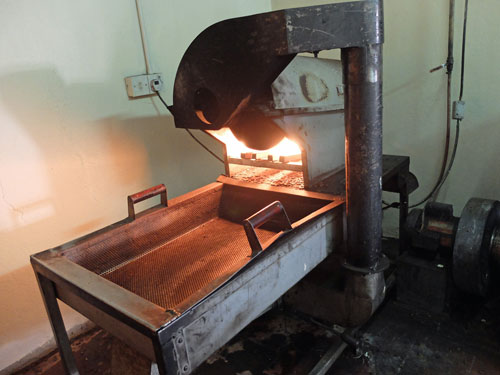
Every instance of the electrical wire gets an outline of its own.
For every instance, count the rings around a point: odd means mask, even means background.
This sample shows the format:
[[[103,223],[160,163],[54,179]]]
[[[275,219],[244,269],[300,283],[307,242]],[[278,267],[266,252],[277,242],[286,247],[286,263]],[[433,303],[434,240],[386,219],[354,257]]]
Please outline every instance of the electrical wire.
[[[463,25],[462,43],[461,60],[461,70],[460,89],[459,100],[462,101],[464,88],[465,64],[466,31],[467,27],[468,3],[469,0],[465,0],[464,10]],[[456,124],[456,131],[454,145],[450,162],[441,182],[436,190],[433,195],[433,201],[437,196],[441,188],[445,182],[447,178],[454,163],[455,158],[458,145],[460,130],[460,119],[457,119]]]
[[[442,180],[436,191],[436,196],[439,191],[446,180],[452,168],[455,158],[458,146],[459,137],[460,131],[460,120],[456,120],[456,131],[454,145],[452,152],[451,159],[450,157],[450,162]]]
[[[439,177],[436,184],[429,194],[422,200],[408,207],[409,208],[413,208],[418,206],[430,199],[435,200],[441,188],[445,182],[453,166],[455,159],[458,146],[460,131],[460,120],[457,118],[454,144],[451,157],[448,165],[446,169],[442,169],[446,164],[449,148],[449,131],[451,119],[450,112],[451,105],[450,101],[451,81],[451,74],[448,74],[447,101],[447,136],[445,148],[445,153],[446,157],[442,166]],[[464,86],[465,66],[466,33],[468,9],[468,4],[469,0],[465,0],[463,24],[462,46],[461,57],[461,67],[460,90],[459,100],[461,101],[463,97]],[[388,203],[383,201],[384,206],[383,210],[391,208],[399,208],[399,202]],[[451,11],[451,4],[450,6],[450,13]]]
[[[138,21],[140,32],[143,51],[145,62],[146,74],[150,74],[150,65],[148,55],[147,47],[145,39],[145,35],[143,26],[141,9],[140,8],[139,0],[135,0],[137,13]]]
[[[460,120],[457,119],[456,124],[456,130],[453,151],[447,168],[443,175],[439,178],[437,183],[429,194],[423,199],[419,202],[408,207],[413,208],[425,202],[429,199],[435,200],[441,188],[445,182],[452,168],[454,163],[457,150],[460,132]],[[465,0],[464,14],[463,23],[463,30],[461,58],[461,69],[460,92],[460,100],[462,100],[463,94],[464,80],[465,70],[465,58],[466,36],[467,17],[468,11],[468,0]],[[448,103],[448,117],[447,121],[451,121],[449,111],[451,106]]]
[[[384,210],[392,208],[399,208],[399,202],[397,202],[389,203],[384,200],[382,202],[385,206],[381,209]]]
[[[197,138],[190,130],[186,128],[186,132],[202,147],[215,158],[222,163],[225,164],[224,160],[217,155],[212,151]],[[164,100],[158,91],[156,93],[158,97],[163,104],[170,113],[172,113],[172,112],[170,108]]]
[[[142,45],[144,57],[145,62],[146,74],[150,74],[150,65],[148,55],[147,47],[145,39],[145,36],[142,19],[142,15],[140,7],[139,0],[135,0],[136,7],[137,11],[138,22],[140,31]],[[197,138],[189,129],[185,129],[188,134],[202,147],[215,158],[221,162],[221,163],[225,164],[224,160],[217,155],[212,151]],[[156,91],[157,96],[169,112],[172,113],[171,109],[164,100],[158,91]]]
[[[453,65],[453,52],[454,20],[454,14],[455,2],[454,0],[450,0],[449,13],[448,51],[448,55],[446,64],[447,70],[447,85],[446,116],[446,134],[444,152],[440,172],[437,181],[429,193],[417,203],[414,204],[408,207],[413,208],[418,206],[430,199],[433,198],[441,185],[445,174],[448,161],[451,127],[451,88]]]
[[[441,181],[438,186],[433,189],[437,193],[442,186],[446,180],[453,166],[456,154],[458,148],[458,144],[460,132],[460,120],[456,120],[456,128],[454,144],[451,157],[450,162],[445,172]],[[386,210],[392,208],[399,208],[399,202],[389,203],[383,200],[384,207],[381,209]],[[421,201],[420,203],[409,206],[409,208],[413,208],[425,202],[426,201]]]
[[[156,93],[158,97],[163,104],[169,112],[173,115],[173,114],[170,107],[167,104],[164,100],[161,95],[157,90]]]
[[[190,130],[186,128],[187,133],[201,146],[215,158],[221,162],[221,163],[225,164],[224,160],[217,155],[213,152],[199,140],[194,135]]]
[[[464,13],[463,32],[462,41],[461,72],[460,90],[459,99],[461,101],[463,97],[464,86],[465,64],[465,56],[466,38],[467,20],[468,10],[468,6],[469,0],[465,1]]]
[[[422,199],[418,202],[408,207],[413,208],[418,206],[433,198],[444,181],[443,179],[446,172],[446,168],[448,160],[450,138],[451,128],[451,71],[448,75],[447,92],[447,114],[446,137],[445,146],[443,160],[441,167],[440,173],[435,185],[429,193]]]

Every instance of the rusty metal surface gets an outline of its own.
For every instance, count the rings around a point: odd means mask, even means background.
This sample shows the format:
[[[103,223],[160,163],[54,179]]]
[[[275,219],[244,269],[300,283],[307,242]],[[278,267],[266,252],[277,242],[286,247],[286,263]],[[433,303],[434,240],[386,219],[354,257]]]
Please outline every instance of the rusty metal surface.
[[[162,307],[177,310],[177,306],[197,292],[213,282],[217,281],[221,283],[250,260],[251,250],[242,225],[218,218],[215,218],[189,232],[148,252],[142,256],[109,272],[102,274],[105,278]],[[276,233],[261,229],[255,229],[261,241],[266,241]]]
[[[172,200],[168,208],[159,208],[141,215],[135,220],[124,223],[111,230],[78,242],[73,246],[63,246],[61,261],[67,259],[157,305],[177,313],[184,310],[217,287],[249,261],[251,249],[243,227],[243,220],[275,200],[280,200],[290,212],[292,221],[299,220],[332,201],[334,197],[322,194],[292,191],[274,191],[253,185],[240,186],[240,182],[228,179],[224,183],[200,191],[196,194],[187,194],[185,199]],[[255,231],[260,241],[264,246],[281,228],[270,222]]]
[[[102,235],[83,242],[62,252],[63,256],[89,270],[98,274],[105,273],[150,251],[197,227],[210,219],[217,217],[220,198],[222,193],[222,185],[206,192],[189,197],[184,201],[167,208],[163,208],[141,218],[107,232]]]

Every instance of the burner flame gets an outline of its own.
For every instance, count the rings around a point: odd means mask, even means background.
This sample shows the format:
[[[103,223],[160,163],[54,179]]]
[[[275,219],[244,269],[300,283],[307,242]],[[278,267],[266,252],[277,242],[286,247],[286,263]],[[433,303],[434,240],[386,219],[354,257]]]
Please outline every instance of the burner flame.
[[[247,147],[244,143],[237,139],[229,128],[223,128],[219,130],[209,130],[208,132],[213,136],[226,145],[227,155],[232,158],[240,158],[242,153],[255,153],[260,155],[264,154],[268,155],[272,155],[275,159],[279,159],[280,156],[284,156],[301,155],[301,149],[297,144],[286,137],[275,146],[267,150],[257,150]]]

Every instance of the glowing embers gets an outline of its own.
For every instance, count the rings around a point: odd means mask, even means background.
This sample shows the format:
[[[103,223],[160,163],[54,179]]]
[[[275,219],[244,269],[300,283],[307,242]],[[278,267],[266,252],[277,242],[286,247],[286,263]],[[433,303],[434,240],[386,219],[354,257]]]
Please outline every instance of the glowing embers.
[[[264,184],[273,186],[284,187],[301,190],[304,190],[304,182],[303,173],[298,171],[272,168],[262,168],[244,165],[239,165],[233,164],[231,167],[231,177],[237,180],[249,182],[257,184]]]
[[[301,170],[301,149],[296,143],[285,137],[284,139],[275,146],[266,150],[256,150],[248,147],[242,142],[237,139],[229,128],[223,128],[219,130],[208,132],[226,145],[226,150],[229,162],[233,164],[237,160],[252,160],[258,162],[268,162],[262,167],[272,167],[272,164],[276,164],[277,169],[281,169],[277,164],[286,164],[298,166],[298,170]]]

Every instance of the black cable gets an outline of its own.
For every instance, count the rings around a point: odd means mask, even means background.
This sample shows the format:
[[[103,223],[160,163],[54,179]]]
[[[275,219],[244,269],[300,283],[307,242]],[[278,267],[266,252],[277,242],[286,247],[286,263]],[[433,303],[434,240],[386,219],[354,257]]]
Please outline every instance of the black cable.
[[[461,59],[461,68],[460,91],[459,100],[462,101],[464,88],[465,64],[466,33],[467,24],[468,6],[468,0],[465,0],[464,13],[463,23],[463,27]],[[462,120],[457,119],[456,126],[456,132],[454,146],[452,153],[451,159],[446,172],[440,184],[436,190],[434,194],[433,199],[435,199],[439,193],[440,190],[447,178],[454,163],[456,152],[458,147],[458,143],[460,131],[460,121]]]
[[[163,104],[169,112],[173,115],[173,114],[170,108],[164,100],[160,94],[159,91],[156,91],[156,93],[158,97]]]
[[[456,125],[456,132],[452,154],[449,164],[444,174],[440,175],[437,183],[429,194],[423,199],[419,202],[408,207],[410,208],[414,208],[425,202],[430,198],[435,199],[448,176],[454,163],[455,158],[458,145],[460,130],[460,120],[457,120]],[[468,0],[465,0],[464,14],[463,23],[463,30],[461,58],[461,70],[460,89],[460,93],[459,100],[462,100],[464,87],[465,63],[466,32],[468,9]],[[448,103],[448,122],[450,119],[449,110],[450,108]],[[448,91],[450,89],[448,84]]]
[[[449,147],[451,115],[450,116],[451,99],[450,101],[451,91],[451,78],[449,74],[448,78],[447,93],[447,126],[445,147],[443,159],[443,164],[442,162],[440,173],[435,185],[429,193],[422,199],[418,202],[408,207],[409,208],[413,208],[418,206],[424,203],[432,197],[433,197],[436,192],[442,184],[444,176],[446,173],[446,166],[448,159]]]
[[[186,128],[187,133],[201,146],[215,158],[221,162],[221,163],[225,164],[224,160],[217,155],[213,152],[192,134],[190,130]]]
[[[446,129],[446,133],[445,146],[443,156],[443,160],[441,165],[441,169],[436,183],[430,192],[419,202],[408,207],[413,208],[418,206],[430,199],[434,194],[442,183],[445,172],[448,159],[451,128],[451,77],[452,73],[449,70],[447,81],[447,101],[446,105],[447,107],[446,114],[447,112]]]
[[[446,180],[449,174],[454,162],[458,145],[459,136],[460,132],[460,120],[457,120],[456,125],[456,131],[454,145],[452,153],[449,164],[442,181],[437,190],[438,193],[440,189]]]
[[[442,186],[446,180],[453,166],[456,154],[458,148],[458,144],[460,132],[460,120],[457,120],[456,125],[456,130],[454,144],[451,157],[450,162],[443,176],[443,178],[439,185],[433,189],[437,194]],[[399,202],[390,203],[383,201],[384,206],[383,209],[384,210],[392,208],[399,208]],[[419,203],[408,207],[413,208],[421,204],[426,201],[422,201]]]
[[[460,91],[459,100],[461,101],[463,96],[464,86],[465,62],[465,58],[466,36],[467,19],[468,11],[468,6],[469,0],[465,1],[464,15],[463,32],[462,43],[461,70],[461,74]]]
[[[385,205],[382,209],[382,210],[386,210],[392,208],[399,208],[399,202],[395,202],[389,203],[384,200],[381,202]]]
[[[212,151],[197,138],[190,130],[186,128],[186,132],[201,146],[209,153],[215,158],[221,162],[221,163],[225,164],[224,160],[217,155]],[[166,103],[158,91],[156,91],[156,93],[159,98],[166,108],[172,113],[169,106]]]

